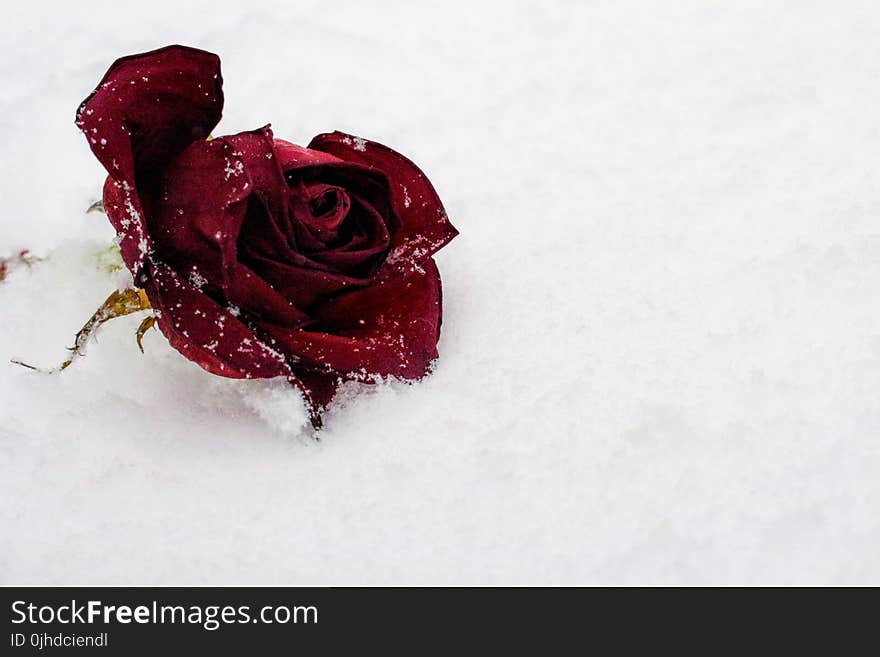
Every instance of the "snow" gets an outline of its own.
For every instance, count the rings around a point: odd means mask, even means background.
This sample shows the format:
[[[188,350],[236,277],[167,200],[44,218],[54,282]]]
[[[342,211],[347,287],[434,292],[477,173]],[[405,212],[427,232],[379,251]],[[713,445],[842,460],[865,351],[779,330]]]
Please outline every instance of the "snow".
[[[28,248],[48,261],[11,271],[0,292],[0,582],[49,584],[880,583],[880,178],[876,166],[880,145],[880,4],[866,1],[723,1],[538,3],[149,2],[17,3],[7,7],[2,32],[0,256]],[[140,314],[106,324],[86,356],[57,377],[38,374],[8,363],[12,357],[46,367],[62,361],[75,332],[117,284],[99,261],[114,235],[103,215],[84,211],[99,196],[104,173],[73,124],[75,109],[115,57],[176,42],[202,47],[221,54],[227,103],[218,135],[271,124],[276,135],[304,145],[315,134],[336,129],[392,145],[423,166],[462,234],[437,256],[444,283],[444,327],[436,373],[419,385],[348,386],[317,442],[311,438],[302,401],[285,383],[217,379],[177,355],[155,330],[144,336],[145,356],[134,343]]]

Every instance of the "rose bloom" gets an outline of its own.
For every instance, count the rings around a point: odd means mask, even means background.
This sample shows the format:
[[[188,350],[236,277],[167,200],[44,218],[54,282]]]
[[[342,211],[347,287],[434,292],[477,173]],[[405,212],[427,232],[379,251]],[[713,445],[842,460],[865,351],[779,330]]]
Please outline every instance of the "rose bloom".
[[[122,256],[137,285],[143,288],[156,314],[158,326],[175,349],[213,374],[236,378],[286,377],[304,392],[314,426],[341,382],[389,377],[417,379],[425,375],[436,356],[442,316],[440,277],[432,255],[457,235],[432,185],[417,166],[387,146],[339,132],[317,135],[306,148],[275,138],[268,127],[224,137],[209,138],[221,115],[223,99],[219,57],[180,45],[118,59],[77,112],[77,124],[109,175],[104,186],[104,208],[118,235]]]

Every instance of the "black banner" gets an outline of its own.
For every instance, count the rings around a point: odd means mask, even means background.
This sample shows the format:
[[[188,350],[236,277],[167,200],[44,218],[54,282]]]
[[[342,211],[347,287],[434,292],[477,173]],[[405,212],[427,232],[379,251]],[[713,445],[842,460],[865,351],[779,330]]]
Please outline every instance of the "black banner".
[[[2,587],[5,634],[2,639],[4,655],[62,654],[69,651],[87,655],[194,654],[285,654],[313,648],[326,655],[360,646],[364,649],[403,648],[415,654],[438,648],[468,652],[476,639],[495,647],[513,646],[546,655],[551,648],[583,648],[611,641],[616,649],[724,645],[754,646],[755,637],[761,636],[761,645],[769,648],[772,635],[783,638],[782,648],[794,638],[819,627],[829,628],[835,606],[811,604],[801,590],[725,591],[723,605],[715,590],[482,588],[246,588],[224,587],[194,588],[32,588]],[[851,625],[860,626],[856,613],[848,617]]]
[[[420,637],[410,647],[417,651],[439,645],[462,645],[476,633],[497,632],[500,640],[536,627],[548,631],[581,626],[580,606],[571,607],[564,596],[547,590],[387,588],[111,588],[12,588],[3,589],[5,628],[3,655],[59,653],[72,650],[82,654],[157,654],[161,652],[203,654],[210,649],[249,655],[256,649],[323,649],[321,654],[359,642],[372,647],[407,645],[411,637]]]

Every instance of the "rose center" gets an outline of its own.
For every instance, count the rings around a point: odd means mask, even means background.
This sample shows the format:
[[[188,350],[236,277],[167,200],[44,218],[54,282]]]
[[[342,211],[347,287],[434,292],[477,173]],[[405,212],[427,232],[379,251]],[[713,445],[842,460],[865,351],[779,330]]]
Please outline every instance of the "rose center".
[[[310,199],[309,204],[312,216],[318,218],[333,213],[340,204],[340,196],[338,190],[334,189],[330,189]]]
[[[347,193],[341,188],[324,184],[311,184],[292,188],[291,203],[294,213],[301,222],[305,224],[315,237],[324,242],[331,240],[336,236],[340,227],[348,215],[350,207],[350,200]]]

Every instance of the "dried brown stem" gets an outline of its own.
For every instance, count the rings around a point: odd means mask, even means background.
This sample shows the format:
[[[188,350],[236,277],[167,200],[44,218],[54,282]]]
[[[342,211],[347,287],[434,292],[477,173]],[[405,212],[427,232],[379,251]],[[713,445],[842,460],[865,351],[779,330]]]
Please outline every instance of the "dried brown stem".
[[[36,367],[17,360],[11,361],[33,370],[49,373],[53,373],[62,371],[72,364],[75,359],[84,355],[86,346],[89,340],[97,331],[100,326],[110,320],[136,312],[150,309],[151,305],[144,291],[140,289],[130,288],[125,290],[118,290],[111,293],[105,301],[77,333],[73,346],[68,348],[71,353],[70,357],[58,366],[48,370]],[[138,329],[137,338],[138,344],[143,352],[141,341],[144,333],[155,323],[155,316],[150,316],[143,321]]]

